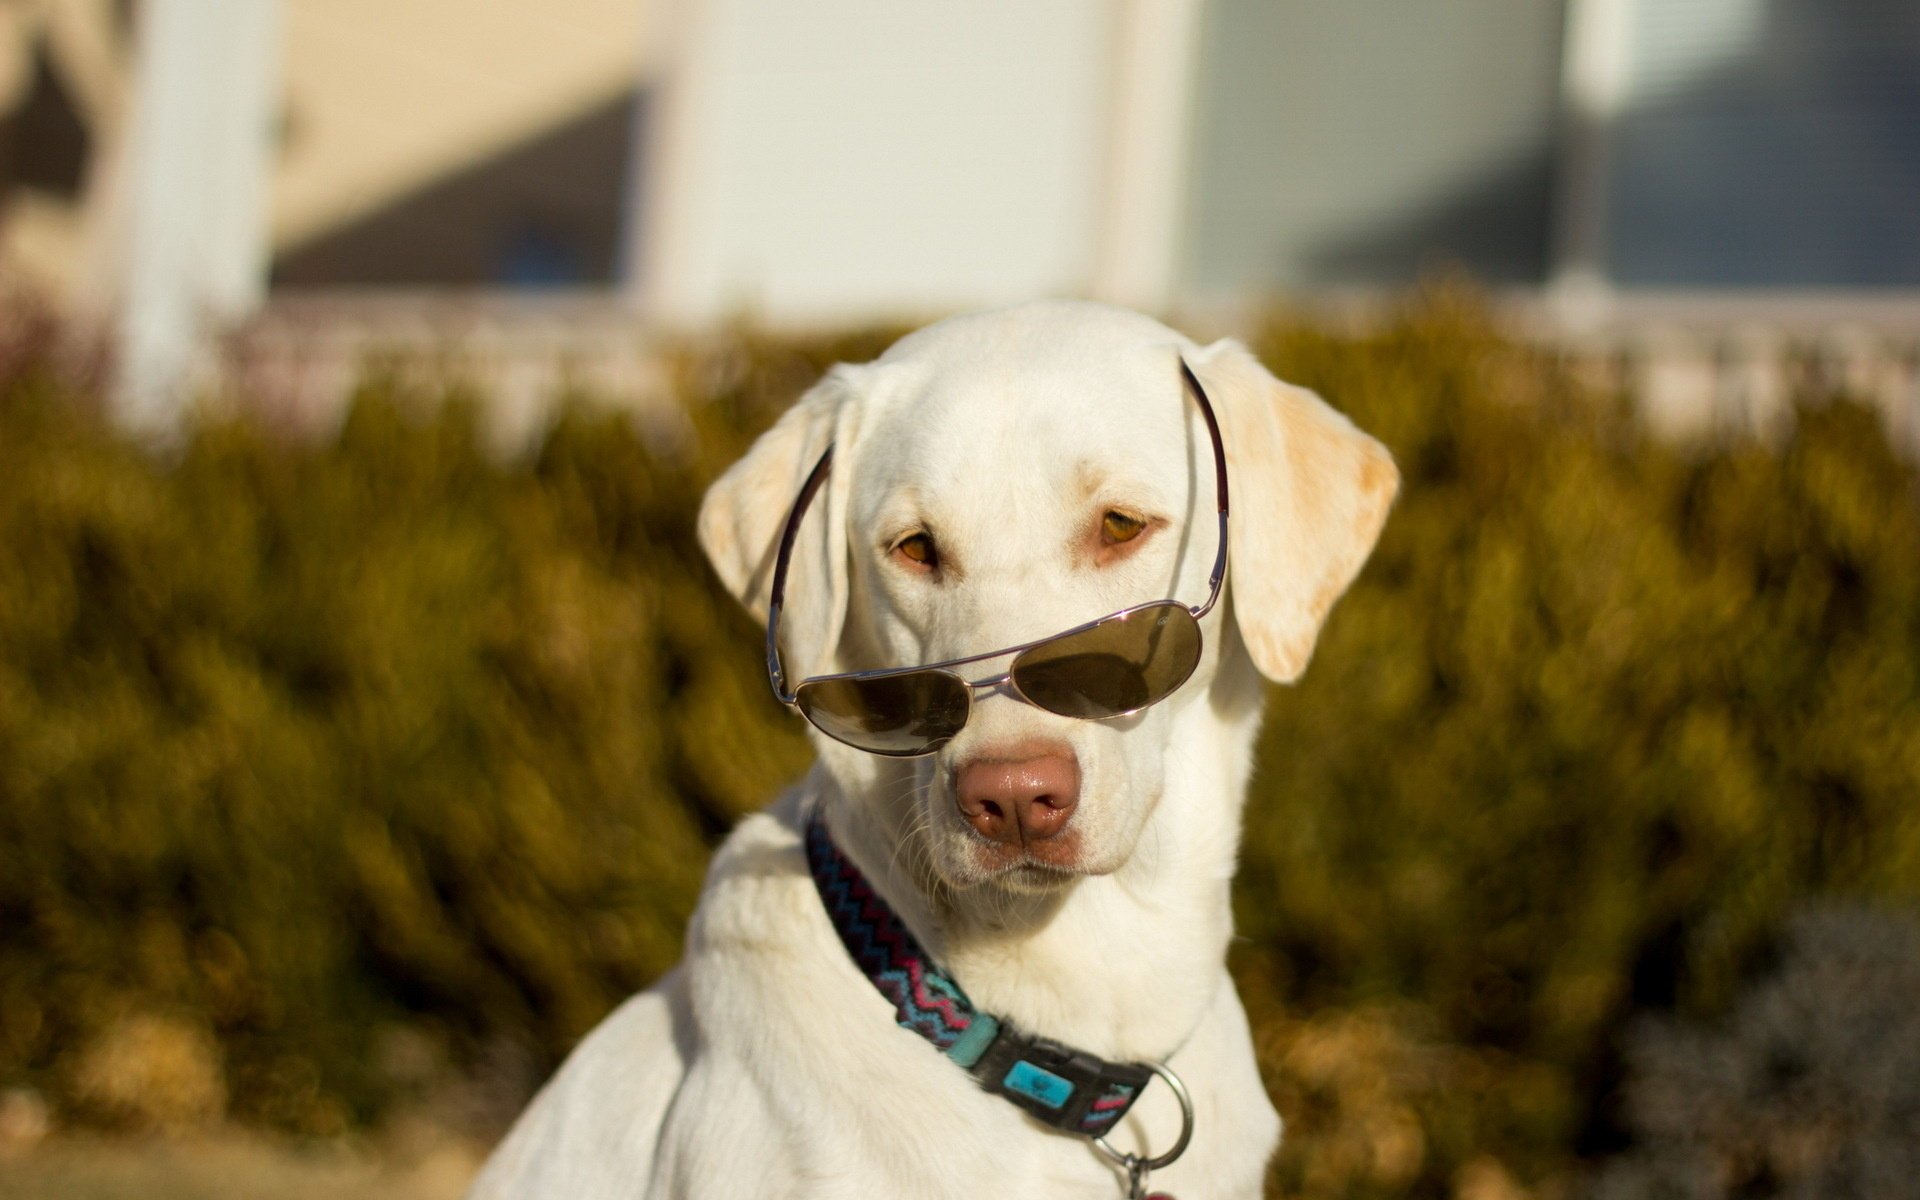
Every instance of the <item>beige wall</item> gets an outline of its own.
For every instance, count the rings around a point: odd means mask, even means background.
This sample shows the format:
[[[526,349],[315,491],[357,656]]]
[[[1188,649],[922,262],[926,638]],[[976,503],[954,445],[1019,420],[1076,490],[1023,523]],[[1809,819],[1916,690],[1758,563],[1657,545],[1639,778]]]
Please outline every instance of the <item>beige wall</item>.
[[[273,221],[276,247],[297,243],[371,212],[394,199],[605,104],[633,87],[640,68],[647,0],[288,0],[286,87],[288,130],[275,187]]]
[[[390,205],[431,184],[607,106],[634,87],[644,68],[656,0],[285,0],[283,136],[273,189],[271,229],[276,250],[299,245]],[[112,0],[14,0],[0,6],[0,113],[10,114],[31,101],[38,52],[90,140],[94,158],[77,192],[12,186],[0,201],[0,272],[66,299],[98,298],[112,290],[107,277],[115,234],[115,164],[132,56],[129,36],[115,25]]]

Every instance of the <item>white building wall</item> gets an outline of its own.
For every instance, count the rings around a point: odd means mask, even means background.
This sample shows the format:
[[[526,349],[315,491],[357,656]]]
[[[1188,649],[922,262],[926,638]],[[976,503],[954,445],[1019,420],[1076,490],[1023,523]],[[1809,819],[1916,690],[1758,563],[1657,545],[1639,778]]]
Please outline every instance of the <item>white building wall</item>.
[[[1197,299],[1238,298],[1325,285],[1405,283],[1425,267],[1448,258],[1495,282],[1537,282],[1544,271],[1561,37],[1560,0],[1336,0],[1208,0],[1203,9],[1183,271],[1185,290]]]
[[[668,33],[668,59],[657,102],[643,230],[633,249],[638,290],[649,311],[671,321],[690,322],[743,313],[788,324],[911,315],[1087,290],[1096,270],[1116,16],[1109,0],[968,0],[811,0],[803,5],[756,0],[683,0]]]

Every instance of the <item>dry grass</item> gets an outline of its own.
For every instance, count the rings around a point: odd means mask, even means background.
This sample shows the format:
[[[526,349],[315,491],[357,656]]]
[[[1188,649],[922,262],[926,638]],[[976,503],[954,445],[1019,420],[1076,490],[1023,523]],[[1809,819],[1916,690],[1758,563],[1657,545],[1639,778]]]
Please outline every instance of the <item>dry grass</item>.
[[[185,1139],[69,1137],[53,1138],[30,1150],[0,1158],[0,1200],[455,1200],[462,1195],[485,1151],[470,1143],[444,1138],[381,1146],[348,1142],[297,1142],[228,1130]]]

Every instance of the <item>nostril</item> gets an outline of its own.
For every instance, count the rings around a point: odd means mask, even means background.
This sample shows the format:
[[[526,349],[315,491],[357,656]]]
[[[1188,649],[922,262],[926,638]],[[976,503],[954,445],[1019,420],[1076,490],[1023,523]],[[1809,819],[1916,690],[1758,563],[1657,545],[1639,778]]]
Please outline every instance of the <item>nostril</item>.
[[[999,803],[990,799],[983,799],[979,801],[980,807],[980,815],[989,820],[996,821],[1003,820],[1005,815]]]
[[[1049,795],[1041,795],[1033,799],[1026,808],[1021,824],[1025,835],[1030,838],[1049,838],[1061,832],[1070,819],[1074,806],[1070,800]]]

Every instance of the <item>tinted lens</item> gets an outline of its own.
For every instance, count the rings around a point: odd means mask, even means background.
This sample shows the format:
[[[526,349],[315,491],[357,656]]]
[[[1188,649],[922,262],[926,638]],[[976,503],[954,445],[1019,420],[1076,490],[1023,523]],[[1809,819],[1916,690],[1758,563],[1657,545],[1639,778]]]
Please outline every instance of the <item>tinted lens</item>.
[[[1172,603],[1148,606],[1033,647],[1016,658],[1011,673],[1019,692],[1034,704],[1063,716],[1098,720],[1134,711],[1162,700],[1187,681],[1200,660],[1201,639],[1198,623],[1184,606]]]
[[[911,756],[929,753],[954,736],[964,726],[969,713],[970,691],[960,678],[940,669],[866,678],[817,679],[800,685],[794,700],[807,719],[831,737],[862,750],[888,756]]]

